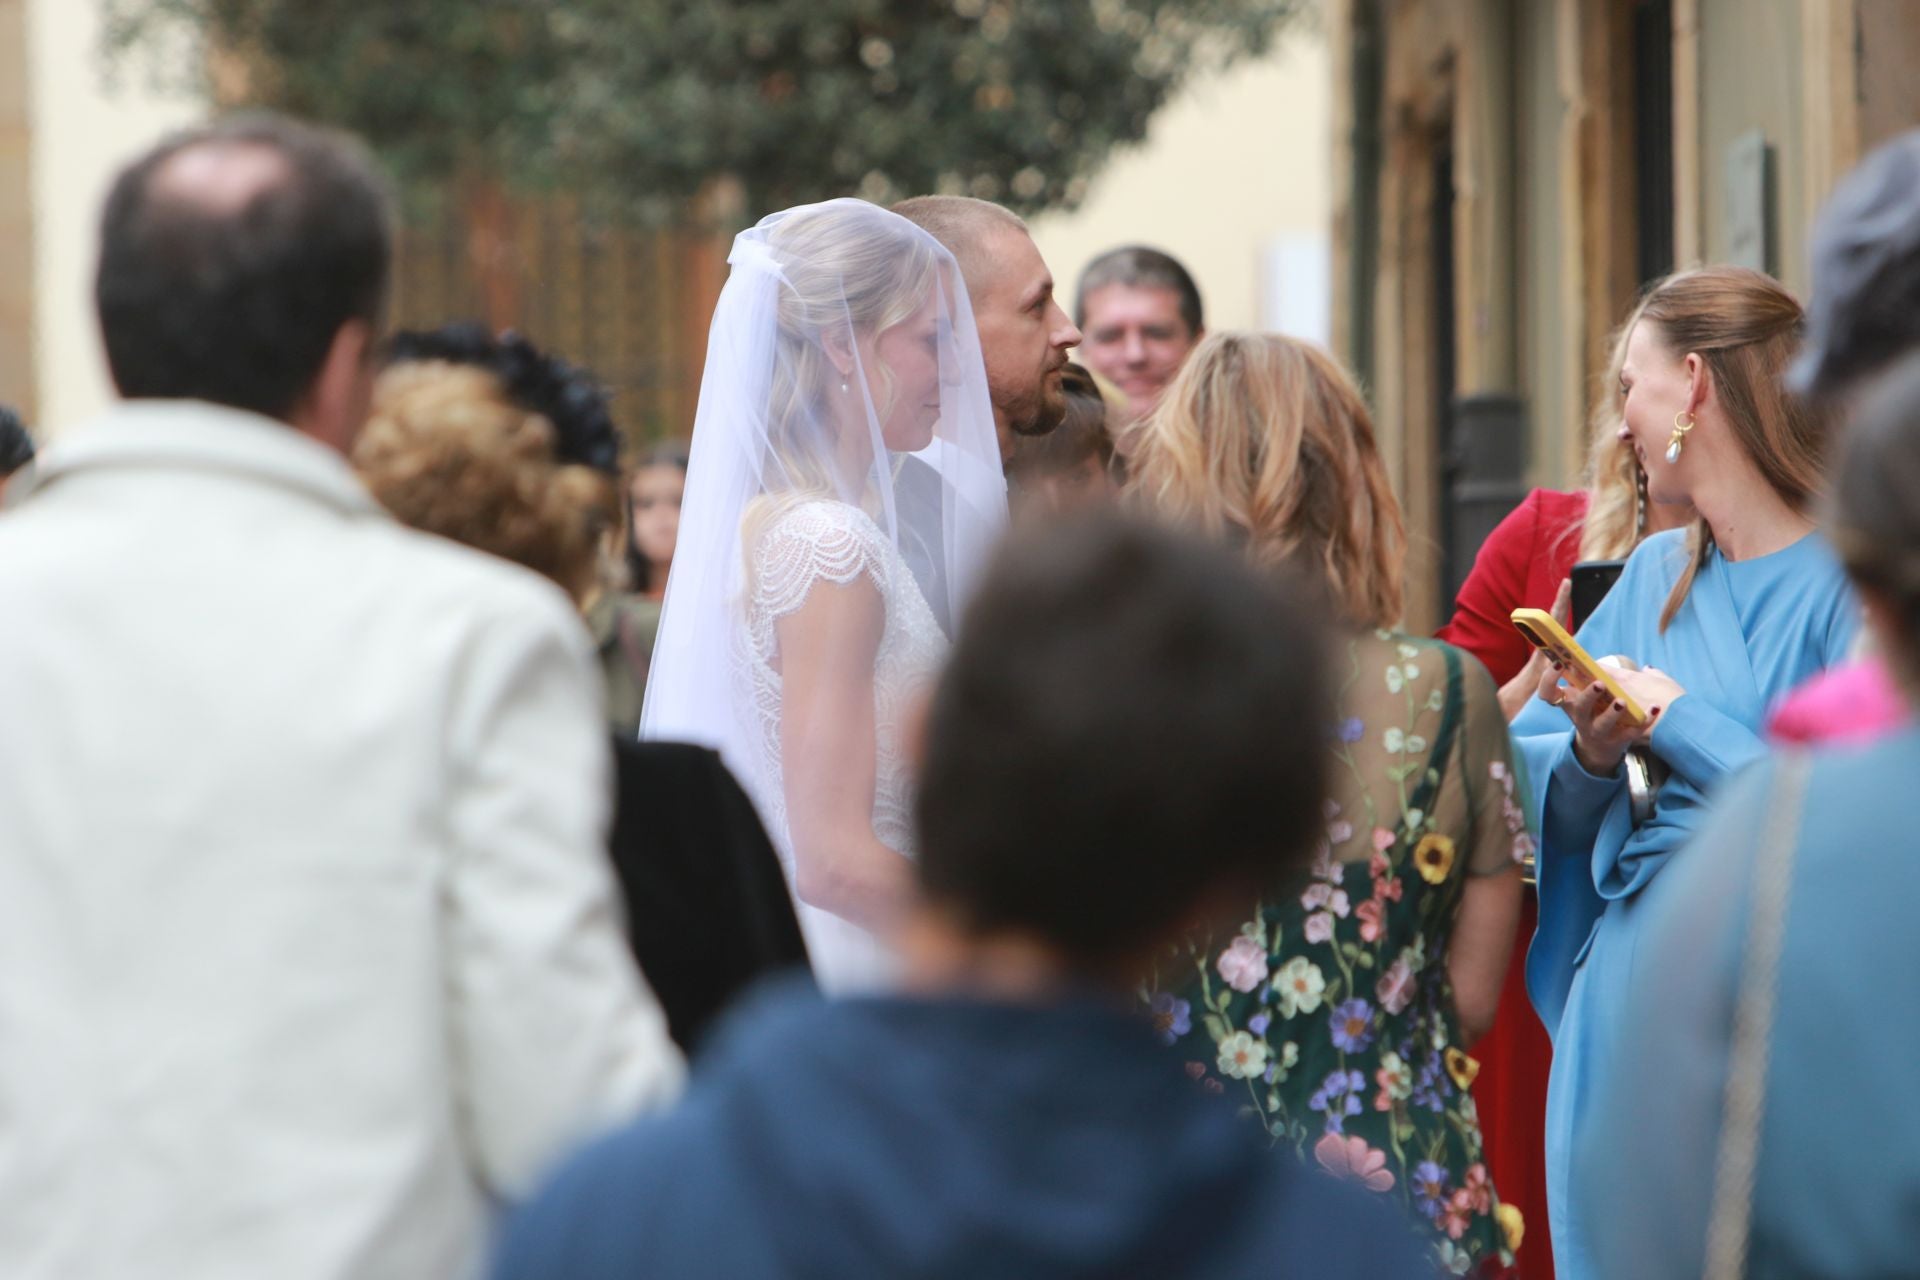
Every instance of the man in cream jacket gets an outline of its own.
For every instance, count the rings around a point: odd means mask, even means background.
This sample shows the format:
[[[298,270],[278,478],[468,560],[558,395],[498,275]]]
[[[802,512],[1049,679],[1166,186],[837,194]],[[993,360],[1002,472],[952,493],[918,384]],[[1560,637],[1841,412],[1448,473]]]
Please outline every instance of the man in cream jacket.
[[[610,773],[588,638],[561,592],[530,573],[397,525],[369,499],[342,458],[364,416],[390,254],[383,192],[356,148],[287,121],[252,117],[167,142],[120,176],[105,213],[96,297],[109,363],[125,403],[44,452],[32,484],[0,514],[0,1274],[8,1277],[427,1278],[469,1274],[499,1210],[573,1142],[676,1093],[682,1066],[621,938],[603,840]]]

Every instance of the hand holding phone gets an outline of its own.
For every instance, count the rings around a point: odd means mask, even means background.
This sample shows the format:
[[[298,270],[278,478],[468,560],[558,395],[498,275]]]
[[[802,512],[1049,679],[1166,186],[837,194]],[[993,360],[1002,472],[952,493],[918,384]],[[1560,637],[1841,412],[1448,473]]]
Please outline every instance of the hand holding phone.
[[[1609,692],[1615,702],[1621,704],[1627,717],[1636,725],[1644,725],[1650,717],[1625,691],[1609,672],[1582,647],[1549,613],[1539,609],[1523,608],[1512,611],[1511,620],[1528,641],[1566,669],[1579,671],[1592,684],[1598,684]]]

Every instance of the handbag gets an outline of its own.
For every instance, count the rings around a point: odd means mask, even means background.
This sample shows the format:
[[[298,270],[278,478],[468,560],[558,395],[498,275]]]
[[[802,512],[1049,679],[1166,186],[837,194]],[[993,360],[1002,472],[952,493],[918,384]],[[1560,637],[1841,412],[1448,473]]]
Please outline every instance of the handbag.
[[[1707,1240],[1705,1276],[1710,1280],[1738,1280],[1745,1275],[1780,961],[1805,791],[1812,765],[1804,751],[1783,752],[1756,862],[1742,968],[1736,993],[1728,1075],[1725,1088]]]

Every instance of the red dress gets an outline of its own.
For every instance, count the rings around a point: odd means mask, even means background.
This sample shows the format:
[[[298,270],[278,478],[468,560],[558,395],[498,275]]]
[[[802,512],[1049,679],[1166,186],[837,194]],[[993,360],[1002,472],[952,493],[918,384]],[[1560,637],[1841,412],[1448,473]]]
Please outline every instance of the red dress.
[[[1552,1280],[1544,1165],[1544,1118],[1551,1051],[1547,1034],[1530,1004],[1524,981],[1525,955],[1536,925],[1536,903],[1531,891],[1524,897],[1519,932],[1493,1028],[1473,1049],[1482,1066],[1473,1086],[1491,1173],[1501,1201],[1519,1206],[1525,1221],[1525,1236],[1515,1272],[1529,1280]],[[1500,685],[1517,674],[1529,658],[1530,646],[1509,621],[1513,608],[1550,608],[1560,585],[1576,562],[1588,495],[1536,489],[1487,537],[1457,598],[1454,615],[1438,637],[1477,656]]]

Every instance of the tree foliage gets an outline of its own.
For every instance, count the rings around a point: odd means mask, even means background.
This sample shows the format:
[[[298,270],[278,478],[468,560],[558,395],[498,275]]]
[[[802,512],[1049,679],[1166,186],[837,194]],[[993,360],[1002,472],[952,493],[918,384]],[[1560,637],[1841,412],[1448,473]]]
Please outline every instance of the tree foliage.
[[[724,175],[736,180],[751,211],[854,192],[876,200],[932,190],[977,194],[1025,211],[1075,204],[1113,147],[1142,139],[1151,115],[1186,78],[1263,49],[1303,0],[106,0],[110,46],[123,55],[165,46],[168,32],[189,31],[218,52],[206,61],[248,101],[336,124],[366,136],[404,176],[431,182],[478,169],[520,186],[557,185],[664,214]]]

